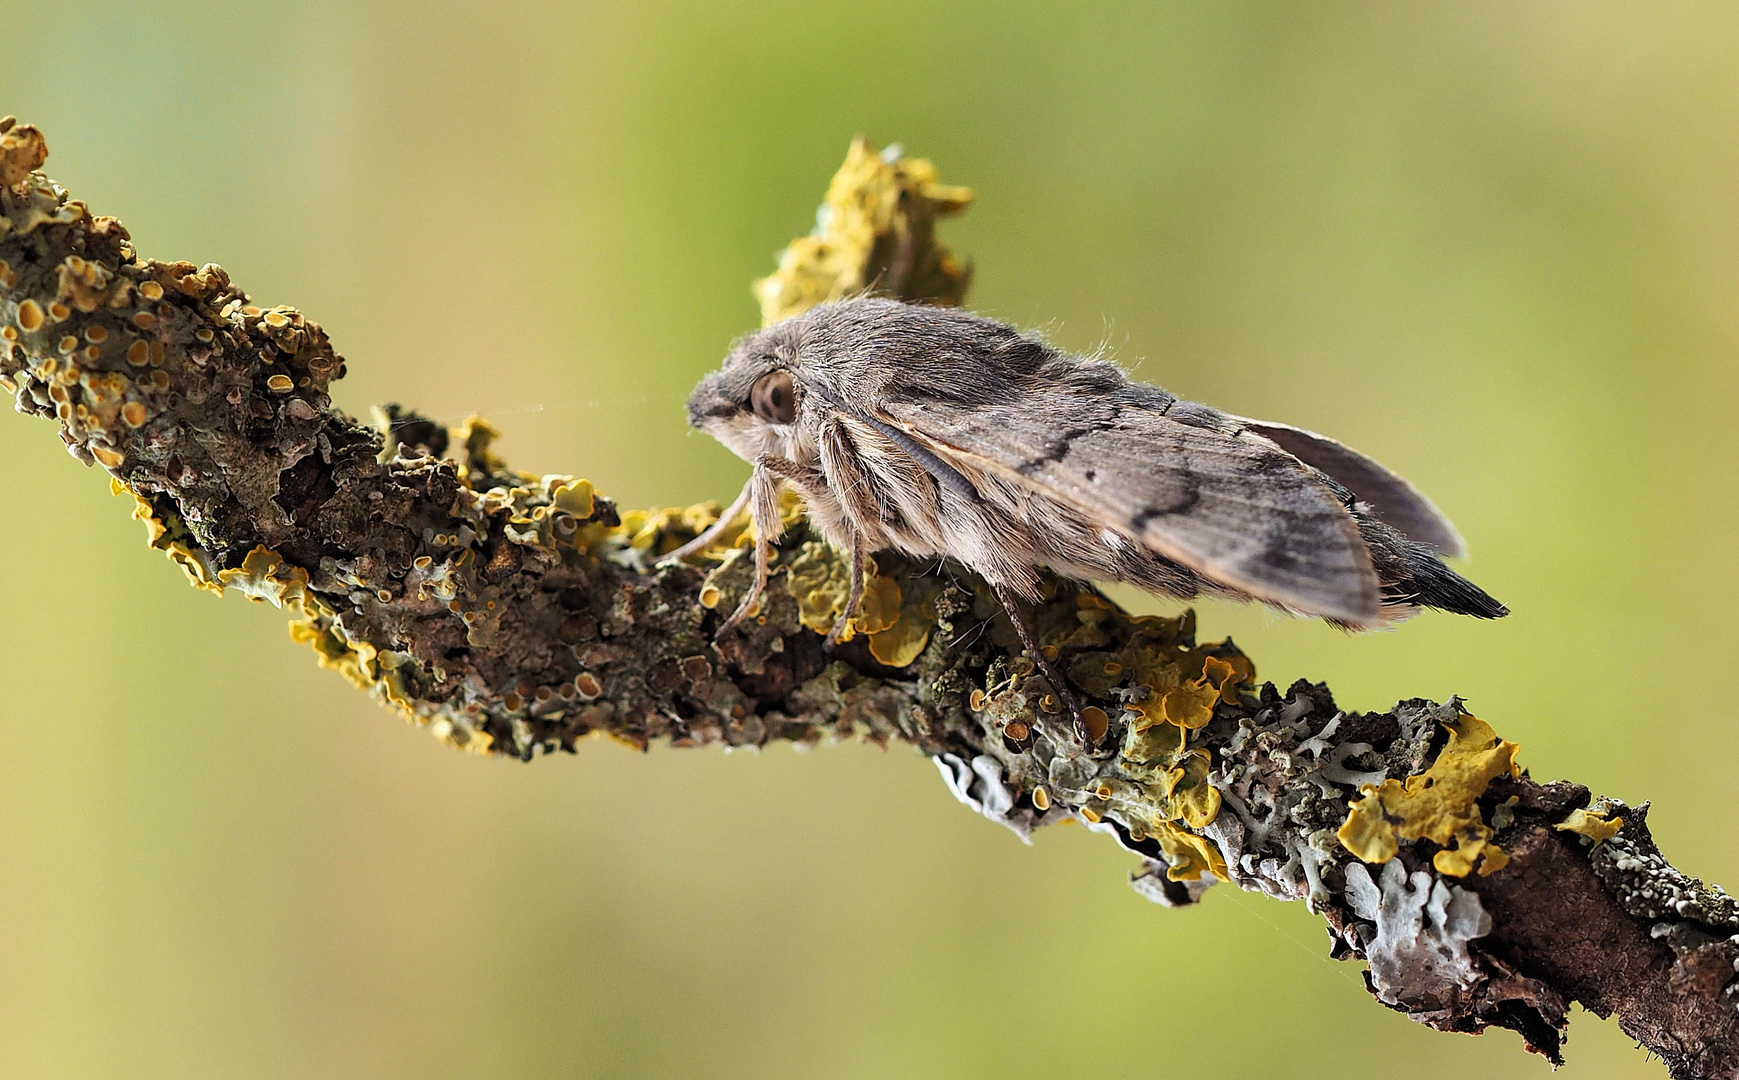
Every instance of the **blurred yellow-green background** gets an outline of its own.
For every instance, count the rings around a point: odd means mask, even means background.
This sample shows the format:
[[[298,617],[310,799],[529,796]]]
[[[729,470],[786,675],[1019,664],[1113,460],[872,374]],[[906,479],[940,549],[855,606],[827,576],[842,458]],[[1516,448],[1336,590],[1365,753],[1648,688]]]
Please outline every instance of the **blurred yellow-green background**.
[[[353,411],[394,399],[446,419],[489,414],[518,467],[582,473],[630,507],[730,496],[746,468],[682,422],[687,389],[756,318],[747,285],[810,217],[852,134],[902,143],[981,196],[945,235],[978,266],[974,305],[1083,350],[1106,344],[1147,378],[1191,398],[1332,433],[1404,472],[1457,520],[1475,556],[1464,569],[1516,612],[1497,625],[1429,614],[1391,634],[1359,637],[1218,603],[1200,610],[1205,634],[1233,633],[1269,679],[1325,678],[1347,708],[1456,693],[1523,749],[1532,772],[1657,805],[1651,820],[1666,852],[1690,872],[1739,885],[1739,709],[1723,691],[1738,643],[1739,9],[1730,4],[731,4],[36,4],[0,0],[0,108],[46,129],[53,177],[130,228],[142,254],[223,263],[262,303],[294,303],[327,327],[351,364],[337,399]],[[1121,883],[1134,858],[1079,830],[1049,830],[1030,848],[954,803],[929,763],[905,748],[633,753],[605,743],[531,766],[452,753],[317,669],[274,611],[189,590],[98,473],[66,456],[49,424],[0,416],[5,754],[0,763],[0,1077],[986,1077],[1546,1074],[1508,1032],[1475,1039],[1429,1032],[1375,1005],[1305,910],[1217,888],[1193,911],[1153,908]],[[1664,1076],[1613,1025],[1578,1015],[1566,1076]]]

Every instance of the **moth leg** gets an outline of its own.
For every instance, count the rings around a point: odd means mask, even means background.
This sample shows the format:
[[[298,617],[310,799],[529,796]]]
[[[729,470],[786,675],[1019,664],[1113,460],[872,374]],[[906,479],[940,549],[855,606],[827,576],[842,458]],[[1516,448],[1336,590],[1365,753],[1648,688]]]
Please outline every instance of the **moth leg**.
[[[852,537],[850,581],[850,589],[844,610],[825,638],[824,646],[830,648],[836,644],[858,612],[865,588],[864,578],[865,560],[862,537],[854,531]]]
[[[1082,709],[1065,681],[1042,650],[1031,627],[1021,613],[1016,596],[1005,584],[991,581],[992,587],[1014,626],[1025,649],[1049,684],[1072,719],[1077,737],[1087,751],[1094,749],[1094,741],[1090,735]]]
[[[801,494],[816,490],[825,490],[827,484],[825,475],[819,470],[798,463],[789,459],[769,454],[758,458],[756,464],[757,469],[764,470],[779,478],[791,481]],[[777,500],[774,500],[775,509]]]
[[[659,566],[684,561],[711,545],[733,524],[746,508],[751,497],[753,482],[752,476],[732,504],[722,512],[717,520],[693,539],[667,554],[659,562]]]
[[[751,517],[755,528],[755,577],[750,589],[737,609],[720,627],[715,637],[723,634],[735,626],[755,608],[763,594],[770,576],[771,549],[783,531],[783,522],[778,512],[778,491],[779,477],[769,463],[783,460],[764,457],[757,462],[749,483]]]

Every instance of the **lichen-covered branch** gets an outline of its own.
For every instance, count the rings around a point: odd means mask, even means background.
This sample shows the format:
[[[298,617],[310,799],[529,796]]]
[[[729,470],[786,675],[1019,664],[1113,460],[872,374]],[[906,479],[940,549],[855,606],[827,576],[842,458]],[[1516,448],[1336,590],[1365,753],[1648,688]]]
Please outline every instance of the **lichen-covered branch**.
[[[1454,702],[1404,701],[1384,714],[1343,713],[1325,686],[1256,684],[1254,665],[1229,642],[1197,643],[1193,619],[1133,618],[1095,593],[1056,582],[1032,618],[1047,654],[1074,685],[1105,754],[1079,754],[1056,700],[985,585],[963,569],[876,555],[853,632],[832,651],[822,641],[846,600],[847,562],[800,527],[779,547],[776,580],[756,615],[715,642],[715,629],[749,586],[746,525],[733,525],[691,566],[658,562],[718,516],[717,504],[654,513],[620,512],[585,480],[512,471],[489,449],[494,431],[479,418],[449,430],[393,405],[366,425],[333,409],[327,390],[345,366],[321,329],[292,308],[257,308],[218,266],[139,259],[119,221],[93,215],[40,173],[48,152],[41,133],[0,119],[0,381],[22,412],[54,420],[69,451],[132,495],[150,538],[202,589],[239,592],[292,613],[292,633],[358,686],[456,746],[531,759],[598,733],[639,748],[857,738],[905,741],[933,758],[959,800],[1024,836],[1039,826],[1076,819],[1142,856],[1134,887],[1163,904],[1189,903],[1215,880],[1308,904],[1327,919],[1335,956],[1369,961],[1368,985],[1381,1002],[1445,1031],[1508,1027],[1556,1062],[1571,1001],[1610,1015],[1682,1077],[1732,1076],[1739,1064],[1733,989],[1739,914],[1731,897],[1674,871],[1649,839],[1645,813],[1568,783],[1536,784],[1515,766],[1515,748]],[[933,233],[936,218],[965,209],[971,192],[939,185],[931,166],[857,143],[830,189],[815,233],[796,242],[758,292],[767,320],[864,288],[935,302],[959,302],[968,275]]]

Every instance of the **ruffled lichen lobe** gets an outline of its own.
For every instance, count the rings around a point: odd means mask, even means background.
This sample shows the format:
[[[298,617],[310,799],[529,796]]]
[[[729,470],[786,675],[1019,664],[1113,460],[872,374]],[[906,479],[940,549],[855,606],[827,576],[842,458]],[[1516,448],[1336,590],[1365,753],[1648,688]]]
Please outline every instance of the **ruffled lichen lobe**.
[[[1494,778],[1519,774],[1515,760],[1519,745],[1500,739],[1489,725],[1468,713],[1448,721],[1449,740],[1429,769],[1404,779],[1386,778],[1379,784],[1365,784],[1338,836],[1347,849],[1368,863],[1386,863],[1398,853],[1399,842],[1428,839],[1443,848],[1432,859],[1439,873],[1463,877],[1477,866],[1480,873],[1489,874],[1504,867],[1508,856],[1490,841],[1494,830],[1484,821],[1476,804]]]

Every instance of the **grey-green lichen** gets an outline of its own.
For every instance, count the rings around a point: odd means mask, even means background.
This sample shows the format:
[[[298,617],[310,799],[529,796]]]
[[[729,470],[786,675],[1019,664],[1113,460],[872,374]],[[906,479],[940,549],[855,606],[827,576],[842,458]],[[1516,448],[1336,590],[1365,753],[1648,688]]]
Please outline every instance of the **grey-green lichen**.
[[[0,119],[0,381],[22,412],[55,420],[72,455],[107,470],[161,549],[200,587],[281,607],[320,661],[455,746],[530,759],[600,735],[633,747],[902,740],[933,759],[960,800],[1025,837],[1038,826],[1076,820],[1142,856],[1134,887],[1164,904],[1190,903],[1214,880],[1309,904],[1329,921],[1336,956],[1369,958],[1374,993],[1416,1019],[1453,1031],[1509,1026],[1555,1060],[1570,1000],[1611,1012],[1684,1076],[1731,1075],[1739,1055],[1732,997],[1739,925],[1731,897],[1673,870],[1647,836],[1644,808],[1594,802],[1575,784],[1534,784],[1515,764],[1515,749],[1459,706],[1411,700],[1383,713],[1344,713],[1324,686],[1299,681],[1282,695],[1230,641],[1198,645],[1193,617],[1133,618],[1092,591],[1054,582],[1030,616],[1046,651],[1076,686],[1101,752],[1080,753],[1056,699],[983,583],[961,568],[875,555],[864,608],[837,649],[821,645],[848,587],[842,556],[811,535],[791,502],[772,585],[755,615],[715,641],[716,628],[750,583],[747,523],[733,523],[692,567],[662,560],[718,518],[719,505],[621,513],[585,479],[514,471],[493,452],[494,428],[478,417],[449,429],[394,405],[365,425],[333,409],[327,388],[345,366],[320,327],[292,308],[258,306],[217,267],[140,260],[120,223],[93,215],[39,172],[48,152],[40,131]],[[968,274],[934,236],[935,220],[965,208],[970,193],[938,183],[933,167],[857,143],[835,180],[815,233],[797,241],[759,293],[768,318],[865,288],[944,303],[960,301]]]
[[[1379,880],[1374,882],[1364,863],[1353,863],[1346,870],[1346,896],[1355,913],[1375,928],[1365,944],[1372,985],[1383,1002],[1416,1011],[1444,1011],[1452,1008],[1458,995],[1467,993],[1488,977],[1469,950],[1469,943],[1490,933],[1492,923],[1477,894],[1422,870],[1409,874],[1400,859],[1392,859],[1383,864]]]

